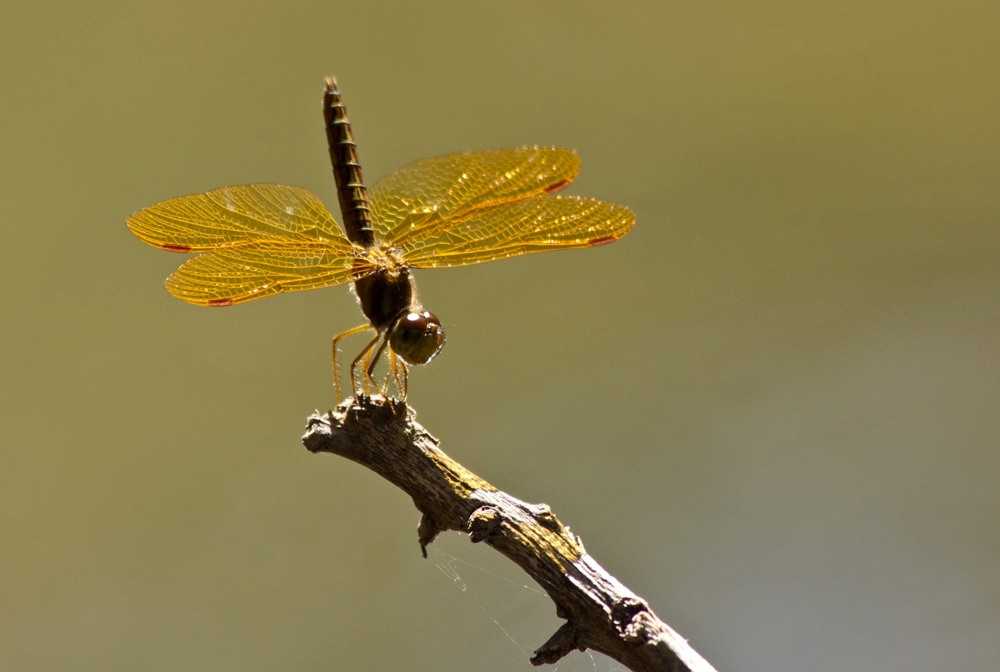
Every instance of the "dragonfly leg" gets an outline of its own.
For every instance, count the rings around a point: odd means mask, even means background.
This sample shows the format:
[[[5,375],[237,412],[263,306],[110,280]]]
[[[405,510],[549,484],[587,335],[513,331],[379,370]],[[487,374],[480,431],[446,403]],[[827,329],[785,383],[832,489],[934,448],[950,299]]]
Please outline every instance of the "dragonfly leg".
[[[406,401],[408,394],[408,369],[404,360],[391,350],[391,345],[389,350],[392,364],[392,373],[396,386],[400,393],[401,397],[401,401]]]
[[[371,391],[368,378],[365,373],[371,361],[372,354],[370,349],[361,363],[362,377],[362,383],[365,396],[371,396]]]
[[[382,353],[388,344],[389,336],[391,332],[387,330],[379,347],[372,358],[370,363],[366,360],[367,366],[364,373],[366,380],[370,380],[373,385],[379,390],[383,397],[388,398],[388,375],[386,382],[386,388],[384,391],[374,379],[372,375]]]
[[[397,389],[400,393],[404,402],[406,397],[400,374],[400,366],[402,366],[402,360],[397,361],[399,358],[392,350],[390,345],[389,353],[391,368],[391,372],[395,382]]]
[[[332,342],[332,353],[333,373],[337,400],[337,404],[340,404],[342,399],[337,358],[337,345],[339,341],[345,338],[364,331],[373,328],[370,324],[364,324],[346,331],[333,337]],[[354,386],[352,381],[352,391]]]
[[[402,378],[403,382],[402,391],[402,400],[405,402],[408,396],[408,368],[405,362],[400,358],[399,364],[401,368],[402,372]]]
[[[377,332],[375,336],[355,359],[351,362],[351,373],[352,393],[357,396],[356,379],[355,381],[356,375],[355,373],[358,362],[364,359],[366,364],[373,348],[382,336],[383,335]],[[364,384],[367,394],[367,379],[365,379]]]

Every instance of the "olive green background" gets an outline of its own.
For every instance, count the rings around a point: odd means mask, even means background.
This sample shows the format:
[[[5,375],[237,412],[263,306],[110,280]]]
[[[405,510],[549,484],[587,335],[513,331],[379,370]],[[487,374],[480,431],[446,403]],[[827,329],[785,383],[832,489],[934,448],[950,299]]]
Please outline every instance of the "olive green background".
[[[626,204],[638,213],[634,232],[612,246],[416,274],[424,302],[445,324],[449,343],[435,362],[411,375],[411,403],[449,454],[512,495],[550,504],[604,566],[640,595],[721,671],[990,670],[1000,656],[1000,8],[996,1],[902,2],[440,3],[198,2],[4,3],[0,23],[0,670],[529,670],[527,658],[561,622],[522,573],[489,549],[450,533],[422,560],[416,542],[417,513],[406,496],[352,462],[308,454],[299,444],[307,414],[333,405],[328,339],[362,320],[347,288],[305,292],[220,311],[193,307],[168,296],[162,281],[185,258],[144,246],[124,228],[129,213],[163,199],[231,184],[277,182],[307,187],[337,207],[320,114],[322,77],[334,73],[341,83],[369,183],[412,160],[457,151],[537,143],[576,148],[584,164],[571,192]],[[602,656],[574,653],[558,670],[621,669]]]

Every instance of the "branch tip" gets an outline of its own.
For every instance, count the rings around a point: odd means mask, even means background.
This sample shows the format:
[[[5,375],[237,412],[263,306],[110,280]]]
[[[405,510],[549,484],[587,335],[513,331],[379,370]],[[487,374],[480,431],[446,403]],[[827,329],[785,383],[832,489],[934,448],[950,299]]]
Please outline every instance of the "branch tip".
[[[420,545],[422,554],[425,559],[427,558],[427,546],[443,531],[447,529],[439,524],[432,516],[425,512],[423,512],[418,526],[418,541]]]
[[[650,628],[653,624],[653,617],[646,602],[639,597],[624,597],[616,602],[612,607],[611,616],[616,628],[624,640],[630,642],[643,642],[649,639]]]
[[[560,627],[541,647],[535,651],[530,661],[532,665],[539,666],[545,664],[552,664],[564,657],[574,649],[585,650],[586,647],[578,643],[580,631],[573,623],[567,622]]]

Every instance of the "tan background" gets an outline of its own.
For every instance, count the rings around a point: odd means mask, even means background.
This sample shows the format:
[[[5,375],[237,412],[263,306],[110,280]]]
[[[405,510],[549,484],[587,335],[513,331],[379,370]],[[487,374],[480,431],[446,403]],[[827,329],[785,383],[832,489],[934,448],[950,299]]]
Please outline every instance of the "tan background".
[[[636,230],[612,246],[417,274],[425,304],[443,319],[450,341],[438,359],[412,376],[412,403],[449,454],[514,495],[550,504],[601,563],[642,596],[721,671],[991,670],[1000,656],[1000,337],[1000,6],[995,1],[802,3],[276,3],[265,5],[199,0],[159,4],[9,2],[0,9],[0,584],[0,670],[528,670],[527,656],[558,626],[552,607],[492,552],[449,534],[424,562],[415,543],[416,512],[406,497],[354,464],[304,452],[299,443],[307,413],[330,407],[329,336],[360,321],[346,288],[309,292],[224,310],[194,308],[169,297],[161,283],[182,258],[145,246],[126,232],[125,216],[158,200],[230,184],[269,181],[301,185],[336,205],[318,105],[324,74],[340,77],[369,183],[411,160],[456,151],[538,143],[576,148],[584,171],[570,192],[625,203],[638,213]],[[558,670],[618,670],[604,657],[575,653]]]

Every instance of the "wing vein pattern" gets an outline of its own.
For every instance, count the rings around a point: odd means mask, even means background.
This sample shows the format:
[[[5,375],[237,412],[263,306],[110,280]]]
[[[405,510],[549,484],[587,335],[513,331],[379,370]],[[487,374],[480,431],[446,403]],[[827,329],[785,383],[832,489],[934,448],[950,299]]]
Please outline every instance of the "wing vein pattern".
[[[404,267],[429,268],[467,265],[541,251],[590,247],[618,240],[630,230],[636,218],[630,208],[589,198],[550,196],[576,179],[581,160],[572,150],[538,147],[522,147],[435,157],[410,164],[376,183],[370,191],[373,221],[382,250],[351,244],[327,209],[315,195],[302,188],[271,184],[235,186],[167,200],[133,214],[128,220],[130,231],[147,243],[170,251],[201,253],[185,262],[165,283],[169,293],[188,302],[215,306],[231,305],[271,295],[349,283],[380,269],[388,270],[386,250],[395,250]]]
[[[634,212],[623,206],[583,197],[571,196],[542,198],[515,204],[457,222],[437,237],[421,239],[415,243],[404,242],[401,248],[405,261],[416,268],[435,268],[468,265],[536,252],[592,247],[612,242],[624,236],[634,224]]]
[[[186,262],[166,280],[169,293],[190,303],[219,306],[231,305],[283,292],[311,289],[347,283],[371,272],[372,266],[363,256],[363,250],[348,241],[331,215],[315,195],[302,188],[268,184],[256,184],[217,189],[209,192],[171,199],[137,212],[128,219],[128,226],[135,235],[149,244],[176,252],[203,252]]]
[[[147,243],[173,251],[198,252],[271,239],[308,242],[325,241],[338,246],[349,243],[336,222],[319,199],[306,189],[276,184],[254,184],[221,188],[204,193],[169,199],[133,214],[126,223],[133,233]]]
[[[457,221],[462,221],[477,212],[487,212],[516,202],[544,196],[570,184],[580,171],[579,156],[571,150],[539,147],[520,147],[516,148],[447,155],[419,161],[404,167],[377,182],[370,191],[374,223],[379,238],[390,247],[404,241],[411,243],[437,235]]]
[[[226,247],[202,254],[187,261],[166,280],[166,287],[171,294],[188,302],[203,305],[232,305],[283,292],[298,291],[345,284],[368,274],[374,269],[365,259],[334,250],[326,243],[299,243],[293,246],[272,242],[260,242],[239,246]]]

